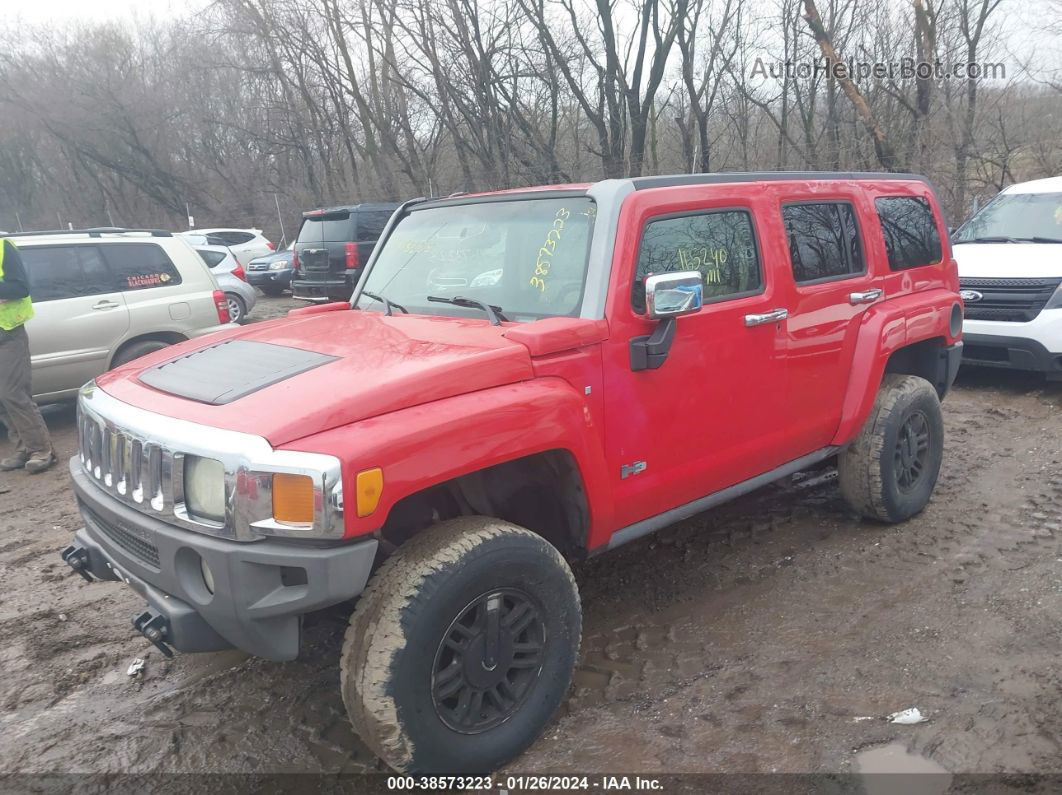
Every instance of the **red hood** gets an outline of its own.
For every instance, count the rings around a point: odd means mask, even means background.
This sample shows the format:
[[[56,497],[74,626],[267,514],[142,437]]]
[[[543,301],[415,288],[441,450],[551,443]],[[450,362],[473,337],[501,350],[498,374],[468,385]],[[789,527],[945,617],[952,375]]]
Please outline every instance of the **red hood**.
[[[213,335],[150,355],[98,378],[98,385],[117,399],[158,413],[218,427],[262,435],[275,447],[302,437],[399,409],[461,394],[530,379],[533,375],[528,347],[503,336],[507,328],[491,326],[486,320],[397,315],[392,317],[361,311],[330,311],[253,325],[224,336]],[[210,405],[164,393],[143,384],[135,377],[150,367],[215,343],[224,337],[275,344],[335,356],[337,360],[279,382],[224,405]]]

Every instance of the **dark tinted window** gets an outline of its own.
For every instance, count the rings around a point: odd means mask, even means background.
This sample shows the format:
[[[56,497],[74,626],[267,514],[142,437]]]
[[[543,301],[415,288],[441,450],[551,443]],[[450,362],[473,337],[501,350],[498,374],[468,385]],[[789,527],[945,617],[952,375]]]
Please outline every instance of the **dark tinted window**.
[[[784,206],[782,212],[794,277],[796,283],[805,283],[824,279],[841,278],[865,271],[853,207],[846,203],[817,203]]]
[[[894,270],[898,270],[938,263],[942,256],[941,240],[931,208],[925,199],[912,197],[878,198],[875,202],[882,228],[890,266]]]
[[[159,245],[148,243],[115,243],[102,247],[106,259],[114,275],[118,289],[128,291],[181,284],[180,275],[164,250]]]
[[[381,235],[384,228],[391,215],[391,211],[362,211],[357,213],[357,237],[358,241],[365,242],[378,240]]]
[[[353,220],[349,214],[334,215],[318,218],[305,218],[298,237],[298,242],[342,242],[353,241]]]
[[[42,302],[74,297],[96,295],[114,292],[115,288],[111,273],[95,246],[58,246],[54,247],[22,247],[19,251],[28,274],[33,302]]]
[[[254,239],[254,235],[246,232],[233,231],[218,233],[218,236],[224,241],[223,245],[232,246],[247,243]]]
[[[705,279],[704,301],[756,292],[763,286],[751,217],[749,212],[729,210],[656,220],[647,223],[640,245],[636,275],[632,293],[632,304],[639,313],[645,310],[645,279],[650,275],[677,271],[698,270]]]
[[[197,251],[208,266],[212,268],[216,266],[225,259],[226,255],[223,253],[209,250],[197,249]]]

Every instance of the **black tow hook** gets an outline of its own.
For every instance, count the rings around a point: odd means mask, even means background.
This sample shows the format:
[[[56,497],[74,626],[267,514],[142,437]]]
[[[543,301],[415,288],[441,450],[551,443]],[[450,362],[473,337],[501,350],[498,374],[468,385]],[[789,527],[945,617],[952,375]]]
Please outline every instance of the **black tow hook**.
[[[132,619],[132,626],[147,639],[167,658],[174,658],[174,652],[166,643],[168,636],[168,620],[162,615],[148,610]]]
[[[87,550],[82,547],[72,545],[67,547],[61,552],[61,556],[64,562],[78,574],[88,582],[93,582],[93,577],[89,570],[89,558]]]

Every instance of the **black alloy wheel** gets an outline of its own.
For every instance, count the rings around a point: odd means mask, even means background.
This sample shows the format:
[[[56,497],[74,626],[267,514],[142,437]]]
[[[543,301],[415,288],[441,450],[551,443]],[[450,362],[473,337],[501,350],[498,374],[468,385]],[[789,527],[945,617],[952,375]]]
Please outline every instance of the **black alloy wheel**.
[[[440,720],[453,730],[467,734],[476,734],[498,726],[517,712],[541,671],[546,640],[546,629],[537,606],[529,595],[519,589],[505,589],[482,594],[463,609],[444,634],[435,657],[432,679],[432,700]]]

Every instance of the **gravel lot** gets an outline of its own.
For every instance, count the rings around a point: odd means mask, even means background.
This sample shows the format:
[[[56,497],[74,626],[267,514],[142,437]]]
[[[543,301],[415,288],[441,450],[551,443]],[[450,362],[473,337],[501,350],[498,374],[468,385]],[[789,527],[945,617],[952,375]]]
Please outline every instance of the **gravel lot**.
[[[545,737],[511,767],[525,772],[848,772],[861,751],[894,742],[952,772],[1062,772],[1062,623],[1062,386],[1014,373],[966,371],[944,406],[948,436],[941,480],[929,510],[900,527],[857,520],[842,502],[829,471],[772,487],[576,567],[586,615],[582,658],[570,700]],[[0,772],[359,772],[379,769],[352,733],[339,698],[337,662],[346,616],[338,609],[308,621],[304,656],[280,665],[233,652],[164,659],[130,630],[129,619],[142,605],[133,593],[113,583],[84,583],[57,557],[79,521],[63,466],[41,476],[0,473],[0,570],[4,578],[0,612]],[[61,459],[75,453],[74,411],[60,406],[47,412]],[[882,716],[916,705],[930,720],[914,727],[889,724]],[[252,317],[279,316],[294,303],[264,297]],[[147,655],[142,677],[125,675],[131,660]]]

